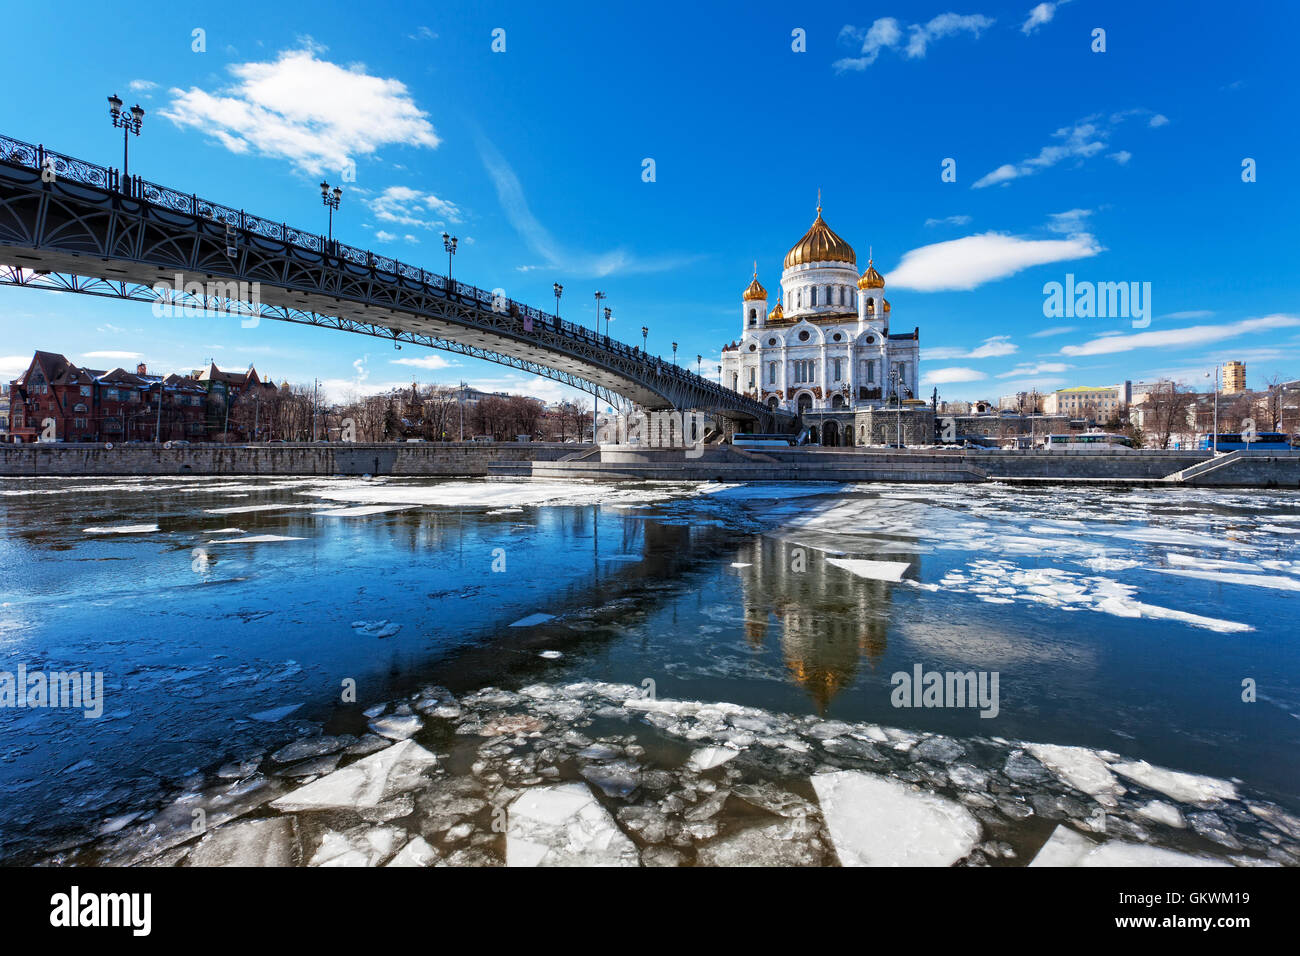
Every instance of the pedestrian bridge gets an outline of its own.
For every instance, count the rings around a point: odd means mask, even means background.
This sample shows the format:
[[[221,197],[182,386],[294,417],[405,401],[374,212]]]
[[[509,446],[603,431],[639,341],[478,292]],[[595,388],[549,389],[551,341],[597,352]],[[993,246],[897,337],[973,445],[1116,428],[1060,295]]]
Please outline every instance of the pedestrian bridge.
[[[646,409],[694,409],[771,431],[793,429],[794,418],[636,348],[528,305],[390,258],[142,179],[0,135],[0,284],[150,302],[238,317],[245,326],[264,318],[330,328],[391,340],[396,349],[409,343],[484,359],[560,381],[617,406],[618,396]]]

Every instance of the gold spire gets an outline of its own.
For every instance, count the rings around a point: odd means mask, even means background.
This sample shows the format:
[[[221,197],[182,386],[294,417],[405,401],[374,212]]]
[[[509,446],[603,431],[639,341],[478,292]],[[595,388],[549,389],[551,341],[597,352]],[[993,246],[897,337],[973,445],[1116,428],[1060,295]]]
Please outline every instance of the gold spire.
[[[868,268],[857,283],[860,290],[883,288],[886,282],[879,272],[874,269],[873,263],[873,259],[869,257]]]
[[[755,260],[753,277],[751,282],[743,294],[744,301],[759,300],[766,300],[767,296],[767,292],[757,280],[757,266]]]
[[[784,261],[784,268],[816,262],[845,262],[856,265],[856,256],[851,246],[828,227],[821,215],[821,197],[819,188],[817,213],[814,223],[801,239],[787,254]]]

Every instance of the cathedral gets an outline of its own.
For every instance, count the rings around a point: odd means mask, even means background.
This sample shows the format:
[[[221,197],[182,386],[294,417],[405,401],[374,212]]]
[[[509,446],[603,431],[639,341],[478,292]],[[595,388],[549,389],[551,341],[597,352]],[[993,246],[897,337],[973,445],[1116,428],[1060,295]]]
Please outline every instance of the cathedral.
[[[722,384],[774,408],[798,413],[822,444],[867,444],[878,429],[854,427],[885,407],[914,409],[918,404],[919,330],[896,334],[890,332],[891,306],[885,295],[885,280],[869,259],[866,270],[859,276],[855,251],[824,222],[819,198],[816,218],[804,236],[786,254],[776,303],[768,310],[768,293],[758,280],[757,269],[742,297],[742,337],[722,349]]]

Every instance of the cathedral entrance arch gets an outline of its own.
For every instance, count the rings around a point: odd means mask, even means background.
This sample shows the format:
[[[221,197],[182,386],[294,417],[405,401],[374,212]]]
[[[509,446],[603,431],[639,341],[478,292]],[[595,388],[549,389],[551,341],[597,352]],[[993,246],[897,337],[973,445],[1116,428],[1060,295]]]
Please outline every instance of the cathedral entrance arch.
[[[830,447],[835,447],[839,445],[839,429],[837,424],[831,420],[823,424],[822,445]]]
[[[797,409],[799,414],[803,415],[807,413],[811,410],[812,402],[812,396],[806,392],[799,395],[797,399]]]

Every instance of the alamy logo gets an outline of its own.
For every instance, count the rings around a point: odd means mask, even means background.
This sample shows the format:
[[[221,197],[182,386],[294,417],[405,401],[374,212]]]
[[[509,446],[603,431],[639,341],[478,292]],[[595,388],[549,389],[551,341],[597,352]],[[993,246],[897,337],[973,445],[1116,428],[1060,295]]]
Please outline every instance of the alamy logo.
[[[1076,282],[1073,274],[1067,274],[1065,284],[1051,280],[1043,286],[1044,301],[1042,314],[1047,318],[1131,318],[1133,328],[1147,328],[1151,321],[1152,295],[1151,282]]]
[[[241,328],[256,328],[260,322],[260,281],[186,281],[184,275],[178,272],[171,283],[163,279],[151,287],[157,297],[152,304],[153,316],[161,318],[188,318],[212,315],[235,314],[241,316]]]
[[[703,455],[706,416],[703,412],[657,411],[648,412],[635,411],[625,416],[602,420],[597,433],[599,442],[638,445],[655,448],[686,449],[686,458],[697,458]]]
[[[51,898],[50,924],[55,927],[66,928],[89,927],[130,927],[135,937],[148,936],[151,931],[151,893],[81,893],[78,886],[73,885],[68,893],[56,893]]]
[[[82,709],[86,719],[99,718],[103,712],[103,672],[58,672],[28,671],[25,664],[20,664],[16,674],[0,670],[0,707]]]
[[[891,693],[891,703],[894,707],[907,708],[917,707],[980,708],[980,718],[995,718],[999,712],[999,672],[950,672],[924,671],[922,663],[914,664],[913,673],[897,672],[890,676],[894,689]]]

